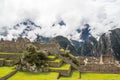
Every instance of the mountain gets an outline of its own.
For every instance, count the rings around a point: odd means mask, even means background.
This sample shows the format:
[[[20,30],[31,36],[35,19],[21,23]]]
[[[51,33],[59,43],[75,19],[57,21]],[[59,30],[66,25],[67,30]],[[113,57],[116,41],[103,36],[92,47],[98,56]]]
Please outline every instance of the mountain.
[[[116,56],[114,57],[118,60],[120,60],[120,30],[118,27],[117,29],[111,30],[108,32],[103,34],[100,38],[98,42],[97,50],[96,51],[100,54],[98,55],[105,54],[113,54],[111,55]]]
[[[32,21],[28,19],[27,19],[23,21],[19,23],[18,23],[12,27],[3,27],[1,28],[0,37],[1,38],[12,40],[12,38],[17,39],[19,37],[24,37],[22,38],[26,37],[32,41],[41,41],[39,40],[46,42],[47,42],[51,39],[55,37],[60,35],[66,37],[77,50],[82,41],[86,40],[91,34],[90,33],[90,26],[89,24],[85,24],[84,23],[83,28],[78,27],[78,28],[71,31],[68,30],[70,29],[66,27],[66,23],[62,20],[59,21],[55,23],[49,27],[42,26],[38,26],[37,24]]]
[[[71,53],[76,56],[78,55],[77,52],[77,50],[73,47],[75,46],[71,45],[71,42],[66,38],[62,36],[58,36],[52,39],[55,39],[57,41],[62,48],[70,50]]]
[[[26,37],[30,39],[31,40],[35,40],[39,31],[43,28],[42,27],[37,25],[33,22],[30,20],[28,19],[22,22],[18,23],[12,27],[8,28],[10,27],[2,27],[0,34],[0,38],[2,38],[12,40],[12,38],[18,39],[16,38],[21,37]]]
[[[93,51],[94,51],[94,50],[97,45],[97,40],[92,36],[90,36],[90,37],[86,39],[83,43],[81,43],[80,47],[78,49],[78,54],[81,56],[94,56],[95,55]]]
[[[48,42],[53,39],[55,39],[60,45],[62,47],[65,49],[69,49],[73,55],[88,56],[100,56],[102,54],[110,54],[114,55],[116,59],[120,59],[120,29],[118,28],[111,30],[108,31],[108,32],[101,35],[98,41],[96,39],[91,33],[91,27],[88,23],[84,24],[82,28],[78,27],[77,29],[72,29],[74,30],[69,32],[69,28],[66,28],[66,23],[62,20],[56,23],[55,23],[49,27],[41,26],[36,25],[35,23],[28,19],[19,23],[14,26],[9,28],[8,27],[4,27],[0,28],[2,29],[0,33],[0,38],[8,39],[12,40],[12,38],[17,39],[19,37],[26,37],[32,41],[43,41],[47,43]],[[59,36],[59,32],[60,34],[62,36]]]
[[[82,43],[78,49],[78,54],[81,56],[95,56],[108,55],[112,55],[116,58],[114,59],[120,60],[120,28],[117,28],[113,30],[109,30],[108,32],[101,35],[98,41],[92,36],[87,39]]]

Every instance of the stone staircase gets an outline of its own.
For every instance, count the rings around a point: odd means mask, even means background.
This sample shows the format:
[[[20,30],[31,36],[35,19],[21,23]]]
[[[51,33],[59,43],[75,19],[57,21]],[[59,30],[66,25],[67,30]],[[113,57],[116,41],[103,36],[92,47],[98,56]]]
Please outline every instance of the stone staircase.
[[[80,70],[79,65],[78,67],[75,63],[74,64],[72,60],[67,57],[63,57],[61,54],[61,52],[58,53],[60,54],[55,55],[59,58],[62,59],[65,63],[69,64],[74,68],[80,72]]]
[[[63,62],[63,60],[55,56],[54,58],[54,55],[51,55],[49,56],[48,57],[49,71],[52,72],[59,72],[60,76],[69,76],[71,72],[71,65]],[[52,58],[52,59],[51,60],[51,58]]]
[[[73,62],[73,61],[66,57],[61,56],[63,55],[57,54],[58,55],[54,54],[49,55],[47,56],[48,60],[47,63],[48,61],[49,67],[49,71],[52,72],[58,72],[59,74],[58,79],[60,75],[61,76],[70,76],[72,68],[72,67],[79,71],[80,71],[79,67],[74,63]],[[9,54],[9,56],[6,54],[0,54],[1,55],[3,56],[0,56],[0,66],[13,66],[18,59],[19,61],[20,55]]]

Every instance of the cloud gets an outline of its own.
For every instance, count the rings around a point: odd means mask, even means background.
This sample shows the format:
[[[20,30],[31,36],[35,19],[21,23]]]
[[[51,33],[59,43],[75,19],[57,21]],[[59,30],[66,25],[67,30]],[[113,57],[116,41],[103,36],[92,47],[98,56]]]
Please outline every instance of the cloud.
[[[25,19],[30,19],[35,22],[35,23],[44,27],[43,31],[40,32],[43,32],[39,34],[41,34],[46,32],[47,31],[49,32],[44,35],[49,36],[53,36],[53,34],[57,33],[57,35],[62,35],[66,36],[72,32],[73,35],[77,35],[78,38],[78,34],[74,31],[78,28],[82,29],[84,27],[83,25],[87,23],[91,26],[91,34],[97,37],[103,33],[111,29],[118,27],[120,27],[120,0],[0,0],[0,26],[1,28],[5,26],[10,27],[12,27],[17,23],[24,20]],[[57,25],[56,28],[50,28],[51,25],[56,22],[61,21],[59,20],[63,20],[66,24],[66,26],[61,28],[61,27]]]

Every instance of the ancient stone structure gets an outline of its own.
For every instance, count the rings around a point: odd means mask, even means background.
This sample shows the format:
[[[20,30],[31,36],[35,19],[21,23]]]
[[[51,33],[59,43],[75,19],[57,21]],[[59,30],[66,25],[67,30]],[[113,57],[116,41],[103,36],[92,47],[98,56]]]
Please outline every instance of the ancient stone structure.
[[[108,73],[120,73],[120,66],[119,61],[115,61],[117,60],[113,57],[115,56],[109,55],[101,55],[101,57],[77,57],[78,62],[79,60],[80,68],[81,72],[93,72]]]
[[[21,52],[25,51],[25,49],[28,44],[32,44],[36,46],[37,48],[37,50],[48,50],[46,51],[53,53],[51,52],[56,53],[58,52],[57,49],[58,48],[60,47],[58,43],[56,41],[52,41],[49,43],[44,43],[39,41],[35,42],[30,42],[30,40],[26,38],[19,38],[16,40],[11,41],[5,40],[1,40],[0,43],[0,52]]]
[[[48,43],[44,43],[39,41],[35,42],[31,42],[26,38],[19,38],[16,40],[10,41],[4,40],[6,41],[2,40],[0,42],[0,52],[23,52],[25,49],[27,45],[32,44],[36,46],[37,50],[43,50],[47,52],[48,54],[50,53],[56,56],[56,57],[61,59],[63,61],[59,62],[49,62],[47,63],[51,66],[59,67],[63,63],[67,63],[71,65],[72,66],[68,69],[70,70],[54,70],[50,69],[50,71],[52,71],[59,72],[61,76],[62,75],[68,76],[69,75],[71,71],[71,67],[78,70],[78,71],[83,72],[102,72],[107,73],[105,72],[112,73],[120,73],[120,62],[115,59],[114,60],[114,56],[106,54],[104,54],[99,57],[100,56],[94,57],[89,57],[81,56],[77,57],[71,56],[74,58],[76,58],[76,59],[79,63],[79,65],[75,64],[71,57],[66,57],[59,54],[63,53],[59,51],[60,47],[58,43],[55,41],[54,40]],[[14,63],[14,64],[17,63],[18,62],[14,62],[20,59],[21,55],[22,54],[0,54],[0,58],[5,58],[0,60],[0,64],[1,66],[7,64],[5,65],[9,65],[13,64],[12,62],[9,62],[9,60],[13,60]],[[10,63],[5,62],[7,61]]]

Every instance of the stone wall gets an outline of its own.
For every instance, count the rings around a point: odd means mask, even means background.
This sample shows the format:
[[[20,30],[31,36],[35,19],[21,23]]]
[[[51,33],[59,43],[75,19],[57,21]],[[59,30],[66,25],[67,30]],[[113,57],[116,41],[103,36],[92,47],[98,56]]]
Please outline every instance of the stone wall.
[[[6,41],[2,40],[0,42],[0,52],[23,52],[25,50],[24,45],[29,42],[30,42],[29,39],[25,38],[19,38],[15,41],[11,41],[5,40]]]
[[[3,66],[5,62],[5,60],[4,59],[0,59],[0,66]]]
[[[0,54],[0,58],[3,58],[9,60],[16,60],[20,59],[20,58],[22,54],[15,54],[9,53],[11,54]]]
[[[119,65],[115,63],[114,57],[110,56],[106,55],[108,56],[104,55],[101,60],[101,57],[78,57],[77,59],[80,65],[80,71],[83,72],[95,72],[98,73],[96,72],[101,73],[120,73],[120,67],[116,66]],[[102,64],[101,62],[102,59]]]
[[[54,67],[60,67],[62,64],[63,63],[62,60],[59,62],[51,62],[53,61],[48,62],[49,66]]]
[[[12,60],[5,60],[4,65],[7,66],[14,66],[14,61]]]
[[[80,68],[81,72],[89,72],[102,73],[120,73],[120,67],[118,67],[112,64],[101,64],[103,65],[99,64],[91,64],[93,65],[90,64],[88,65],[81,65]]]
[[[58,53],[58,48],[61,46],[57,46],[59,45],[55,43],[57,42],[44,43],[39,41],[35,42],[30,42],[30,40],[26,38],[19,38],[15,41],[11,41],[5,40],[6,41],[2,40],[0,42],[0,52],[21,52],[25,51],[26,47],[28,44],[32,44],[36,46],[39,51],[39,49],[43,50],[47,50],[49,52],[54,53]]]

